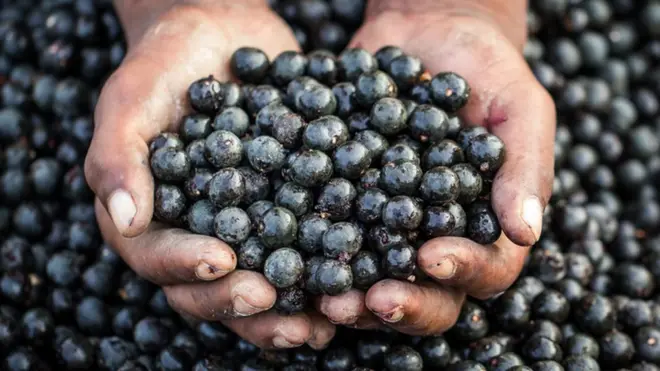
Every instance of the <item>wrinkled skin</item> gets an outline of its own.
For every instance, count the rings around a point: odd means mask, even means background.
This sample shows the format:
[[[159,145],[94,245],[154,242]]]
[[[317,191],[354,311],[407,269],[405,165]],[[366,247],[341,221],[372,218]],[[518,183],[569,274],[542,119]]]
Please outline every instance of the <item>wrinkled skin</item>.
[[[437,238],[419,249],[418,264],[436,282],[419,285],[385,279],[366,292],[354,290],[337,297],[319,297],[316,311],[281,317],[271,310],[277,295],[274,288],[258,273],[236,269],[236,256],[230,248],[215,238],[197,235],[152,222],[154,182],[149,170],[148,143],[158,132],[176,129],[181,117],[190,111],[185,96],[189,82],[212,73],[219,81],[230,79],[228,62],[233,51],[242,46],[260,47],[272,58],[282,51],[300,49],[288,27],[260,1],[190,1],[184,2],[168,1],[116,1],[130,47],[126,59],[104,86],[95,115],[96,129],[85,167],[86,178],[97,195],[96,214],[104,237],[138,274],[163,287],[173,308],[191,320],[218,320],[252,343],[264,348],[289,348],[307,343],[318,350],[326,346],[335,333],[334,323],[360,328],[387,326],[408,334],[437,334],[452,326],[467,295],[485,299],[506,289],[516,279],[528,250],[540,235],[541,211],[548,200],[553,172],[552,142],[555,128],[554,104],[530,72],[521,55],[524,38],[524,11],[521,27],[500,28],[488,9],[470,2],[459,8],[434,5],[424,11],[387,7],[388,1],[371,3],[366,21],[351,43],[373,52],[385,45],[396,45],[421,58],[431,73],[455,70],[472,84],[472,101],[460,112],[465,121],[486,127],[505,141],[508,156],[493,185],[493,205],[505,232],[493,246],[482,246],[462,238]],[[524,209],[527,213],[530,224],[522,219]]]

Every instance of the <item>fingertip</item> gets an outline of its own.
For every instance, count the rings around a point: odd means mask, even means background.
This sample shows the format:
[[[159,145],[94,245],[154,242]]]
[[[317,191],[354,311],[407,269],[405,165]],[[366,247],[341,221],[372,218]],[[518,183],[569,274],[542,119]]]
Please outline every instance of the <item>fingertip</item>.
[[[203,252],[199,258],[198,263],[195,269],[195,274],[197,278],[203,281],[211,281],[227,275],[235,270],[237,263],[237,259],[233,250],[227,245],[218,240],[219,241],[210,241],[208,242],[214,246]]]
[[[540,236],[542,232],[543,220],[543,208],[542,204],[540,200],[537,196],[530,196],[523,200],[521,211],[521,217],[527,226],[529,230],[532,234],[534,239],[533,243],[539,240]]]
[[[494,184],[493,193],[493,209],[497,216],[504,234],[515,244],[521,246],[531,246],[538,241],[542,232],[543,204],[540,198],[534,194],[518,193],[520,190],[511,182],[502,180]]]
[[[280,317],[279,324],[274,328],[272,342],[273,347],[283,349],[298,347],[309,341],[313,334],[313,324],[309,317],[305,314],[300,313],[290,316],[286,316]]]
[[[84,164],[86,181],[104,206],[119,234],[126,238],[136,237],[146,230],[153,216],[153,195],[154,185],[148,163],[148,154],[138,144],[123,140],[119,137],[126,134],[117,134],[113,140],[98,139],[106,134],[96,132]]]
[[[329,344],[332,339],[335,335],[336,331],[336,327],[327,320],[327,319],[316,313],[308,313],[309,318],[312,322],[312,333],[311,337],[307,341],[308,345],[315,350],[321,350],[326,348]]]
[[[111,193],[106,202],[108,211],[116,228],[121,235],[125,237],[133,237],[135,232],[143,232],[141,231],[136,231],[137,228],[133,228],[135,219],[137,212],[137,206],[131,194],[125,190],[121,189],[117,189]]]
[[[384,322],[393,323],[399,322],[404,317],[404,310],[408,300],[409,294],[409,288],[407,284],[403,282],[395,280],[388,279],[379,282],[370,288],[367,292],[365,298],[365,306]]]
[[[230,295],[232,299],[234,312],[240,317],[244,317],[256,314],[271,309],[275,304],[277,297],[277,293],[274,287],[267,282],[264,276],[255,272],[240,270],[232,273],[231,278],[231,290]]]
[[[365,302],[365,296],[363,292],[354,289],[337,296],[333,296],[323,295],[317,302],[317,307],[320,313],[326,316],[331,323],[342,325],[352,325],[356,323],[361,315],[366,310],[364,302]]]
[[[421,270],[428,275],[437,280],[447,280],[453,278],[459,270],[459,260],[454,254],[443,254],[435,247],[438,245],[431,245],[418,250],[418,264]]]

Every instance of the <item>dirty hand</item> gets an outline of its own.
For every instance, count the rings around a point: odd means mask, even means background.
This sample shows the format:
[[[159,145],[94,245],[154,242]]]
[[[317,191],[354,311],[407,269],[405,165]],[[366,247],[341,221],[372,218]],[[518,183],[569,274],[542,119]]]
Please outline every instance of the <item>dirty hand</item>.
[[[185,96],[190,82],[212,74],[220,81],[230,80],[229,62],[232,51],[244,46],[253,46],[264,50],[271,58],[283,51],[299,49],[296,41],[288,27],[268,7],[265,1],[176,1],[172,0],[128,1],[117,0],[116,6],[127,36],[129,47],[125,60],[104,86],[95,114],[95,132],[85,165],[86,178],[97,196],[96,205],[97,217],[104,237],[138,274],[163,287],[172,307],[185,316],[212,321],[220,321],[246,340],[265,348],[288,348],[306,343],[315,348],[324,347],[334,335],[334,326],[317,313],[280,316],[270,310],[276,300],[276,291],[260,273],[235,269],[237,259],[231,248],[216,238],[198,235],[152,222],[154,185],[149,166],[148,142],[159,132],[175,130],[182,116],[190,112]]]
[[[456,72],[467,80],[473,90],[470,101],[459,113],[465,123],[484,126],[504,141],[506,148],[506,160],[493,182],[492,203],[504,232],[498,241],[489,246],[482,246],[464,238],[444,237],[428,241],[418,252],[418,266],[436,282],[421,285],[393,280],[383,280],[372,287],[365,293],[354,290],[337,297],[324,297],[318,301],[317,308],[334,323],[360,328],[377,328],[384,325],[408,334],[421,335],[442,333],[455,323],[466,295],[483,299],[504,291],[518,276],[530,246],[538,240],[541,230],[543,209],[548,201],[553,177],[553,141],[555,129],[555,111],[552,99],[537,82],[522,56],[526,33],[526,0],[455,1],[449,0],[419,0],[415,1],[371,0],[367,10],[366,21],[351,43],[351,47],[362,47],[372,53],[389,44],[400,47],[408,54],[420,57],[431,75],[445,71]]]

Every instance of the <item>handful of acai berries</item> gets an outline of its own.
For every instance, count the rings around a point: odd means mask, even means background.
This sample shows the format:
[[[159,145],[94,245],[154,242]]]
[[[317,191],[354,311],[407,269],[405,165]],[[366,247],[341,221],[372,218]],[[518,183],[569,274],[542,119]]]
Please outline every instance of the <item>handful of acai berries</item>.
[[[243,84],[217,81],[211,76],[195,81],[189,86],[188,97],[194,112],[181,120],[179,133],[160,133],[150,144],[152,173],[156,181],[154,212],[156,219],[198,234],[215,236],[235,249],[239,268],[261,272],[278,290],[277,310],[285,314],[304,310],[309,295],[339,295],[354,287],[365,290],[384,277],[412,281],[426,279],[416,264],[416,250],[429,239],[444,236],[464,237],[485,245],[497,241],[502,230],[490,203],[490,184],[506,157],[503,141],[480,126],[463,127],[455,115],[470,99],[470,87],[463,77],[448,71],[431,77],[418,57],[404,54],[401,49],[387,45],[373,55],[360,48],[348,49],[338,56],[326,51],[314,51],[307,55],[287,50],[271,61],[262,50],[246,47],[236,50],[230,62],[232,74]]]

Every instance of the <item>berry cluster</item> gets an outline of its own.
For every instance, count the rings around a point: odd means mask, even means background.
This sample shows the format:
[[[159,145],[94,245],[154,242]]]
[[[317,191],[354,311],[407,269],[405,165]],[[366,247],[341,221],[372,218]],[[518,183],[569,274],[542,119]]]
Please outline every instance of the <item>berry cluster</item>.
[[[366,0],[332,0],[328,1],[310,0],[295,1],[285,0],[269,0],[271,7],[290,25],[295,37],[303,50],[308,51],[319,49],[329,50],[338,53],[344,49],[357,29],[361,25],[366,4]]]
[[[367,289],[384,276],[413,281],[421,275],[416,269],[416,249],[428,238],[443,236],[465,236],[485,245],[494,242],[502,232],[489,200],[489,185],[505,158],[504,143],[481,127],[461,128],[455,113],[467,103],[471,91],[466,81],[455,73],[440,73],[431,79],[418,58],[404,54],[399,48],[387,46],[372,55],[362,49],[348,49],[337,57],[327,51],[315,51],[305,55],[289,50],[270,61],[262,51],[248,46],[237,50],[231,58],[232,71],[245,85],[222,83],[208,76],[193,83],[187,93],[195,112],[181,119],[179,134],[163,133],[151,141],[151,168],[156,181],[154,211],[160,221],[185,225],[194,233],[214,235],[236,249],[239,268],[262,271],[271,284],[280,289],[277,307],[288,314],[305,309],[305,293],[339,295],[353,287]]]

